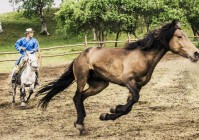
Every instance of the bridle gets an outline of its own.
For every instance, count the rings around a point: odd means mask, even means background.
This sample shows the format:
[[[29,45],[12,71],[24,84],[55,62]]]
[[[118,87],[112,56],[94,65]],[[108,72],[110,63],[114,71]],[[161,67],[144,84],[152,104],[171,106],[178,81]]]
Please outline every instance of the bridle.
[[[30,57],[30,53],[29,55],[26,51],[27,61],[26,59],[27,65],[28,65],[32,68],[38,68],[31,65],[34,63],[37,63],[38,65],[38,63],[37,59],[33,59],[33,61]]]

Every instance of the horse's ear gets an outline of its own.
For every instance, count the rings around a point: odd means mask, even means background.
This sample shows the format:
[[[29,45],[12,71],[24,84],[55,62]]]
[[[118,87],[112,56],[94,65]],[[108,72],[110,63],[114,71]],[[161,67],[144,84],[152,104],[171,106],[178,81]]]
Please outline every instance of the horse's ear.
[[[173,27],[178,26],[179,21],[176,19],[175,18],[172,22]]]

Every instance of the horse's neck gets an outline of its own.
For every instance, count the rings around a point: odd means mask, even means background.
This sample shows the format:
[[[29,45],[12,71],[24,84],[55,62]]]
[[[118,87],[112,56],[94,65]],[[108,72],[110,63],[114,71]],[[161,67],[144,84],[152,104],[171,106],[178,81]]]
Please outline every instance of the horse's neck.
[[[153,65],[156,66],[158,62],[162,59],[165,54],[166,54],[167,50],[163,49],[165,48],[159,48],[161,49],[154,50],[150,52],[147,52],[146,55],[148,59],[150,64],[153,66]]]
[[[31,77],[34,73],[31,69],[30,65],[27,65],[27,66],[24,71],[26,77]]]
[[[152,74],[155,67],[158,63],[163,57],[167,52],[167,50],[162,47],[159,49],[155,50],[147,52],[146,51],[146,56],[148,60],[150,67],[149,71],[149,75],[151,75]]]

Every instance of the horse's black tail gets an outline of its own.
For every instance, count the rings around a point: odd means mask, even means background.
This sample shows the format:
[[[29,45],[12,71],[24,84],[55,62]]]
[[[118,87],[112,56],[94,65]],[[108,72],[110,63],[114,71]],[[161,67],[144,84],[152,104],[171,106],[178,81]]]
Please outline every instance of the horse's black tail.
[[[39,102],[38,106],[41,106],[42,108],[46,108],[51,99],[56,95],[61,92],[65,89],[67,88],[74,82],[75,78],[73,72],[73,65],[74,61],[73,61],[61,76],[56,80],[52,82],[51,82],[43,87],[37,92],[36,96],[42,95],[44,93],[46,94]]]

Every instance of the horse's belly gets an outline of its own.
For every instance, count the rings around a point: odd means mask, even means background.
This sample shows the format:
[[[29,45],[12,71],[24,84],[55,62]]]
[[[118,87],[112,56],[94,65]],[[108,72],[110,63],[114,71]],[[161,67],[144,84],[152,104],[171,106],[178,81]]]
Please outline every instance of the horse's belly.
[[[27,86],[29,86],[35,83],[35,80],[33,79],[28,78],[24,79],[21,79],[21,83]]]
[[[138,81],[139,85],[144,86],[145,85],[150,81],[151,77],[151,76],[146,75],[148,76],[143,76],[138,79],[137,78],[137,83]]]

